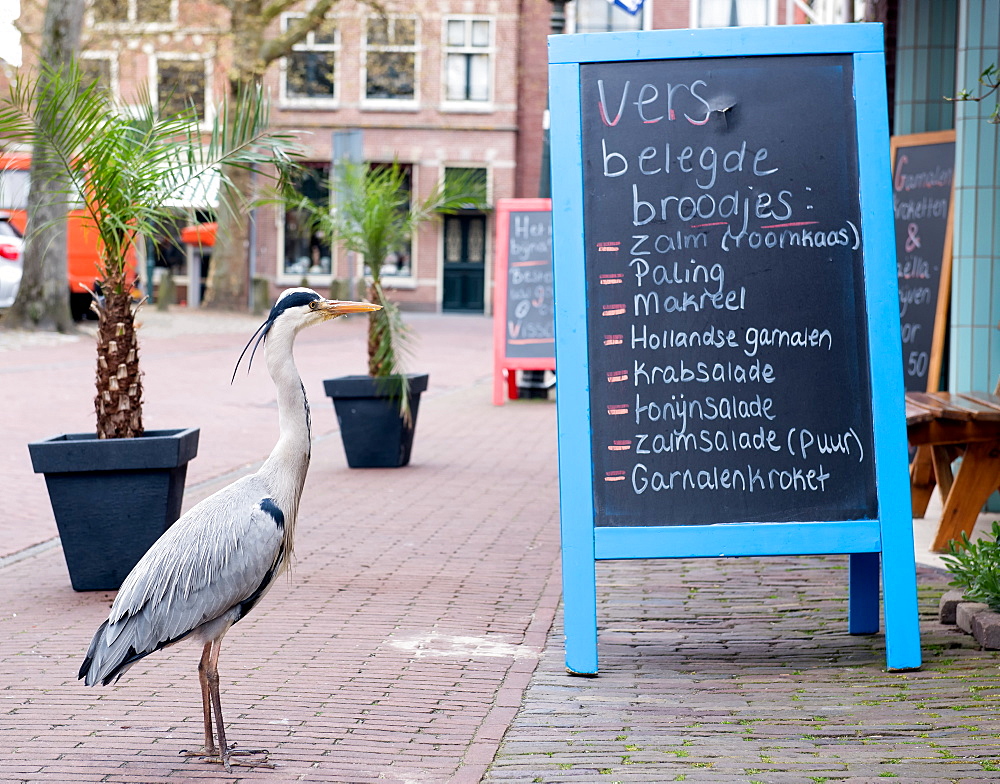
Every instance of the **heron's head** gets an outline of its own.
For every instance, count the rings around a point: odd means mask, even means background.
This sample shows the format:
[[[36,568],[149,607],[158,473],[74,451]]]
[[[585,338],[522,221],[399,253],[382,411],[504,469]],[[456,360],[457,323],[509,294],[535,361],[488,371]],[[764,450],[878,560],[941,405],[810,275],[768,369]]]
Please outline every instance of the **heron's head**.
[[[279,295],[267,318],[250,339],[240,356],[233,377],[248,349],[253,345],[248,366],[248,372],[259,343],[266,341],[268,333],[275,329],[296,333],[306,327],[352,313],[362,313],[380,310],[382,306],[369,303],[325,299],[313,290],[306,288],[292,288],[286,290]]]

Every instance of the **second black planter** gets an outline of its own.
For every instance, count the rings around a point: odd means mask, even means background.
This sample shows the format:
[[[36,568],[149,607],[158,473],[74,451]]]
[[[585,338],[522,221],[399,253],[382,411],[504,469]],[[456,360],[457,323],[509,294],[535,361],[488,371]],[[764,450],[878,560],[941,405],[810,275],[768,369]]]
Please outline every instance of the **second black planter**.
[[[197,454],[199,429],[148,431],[139,438],[100,440],[93,434],[67,434],[28,445],[35,473],[44,474],[73,588],[78,591],[116,590],[147,549],[180,515],[188,462]]]
[[[351,468],[388,467],[402,467],[409,463],[421,393],[427,389],[428,374],[409,374],[407,378],[409,386],[411,418],[408,425],[399,411],[398,400],[391,397],[384,384],[369,376],[347,376],[324,380],[325,394],[333,400],[348,464]]]

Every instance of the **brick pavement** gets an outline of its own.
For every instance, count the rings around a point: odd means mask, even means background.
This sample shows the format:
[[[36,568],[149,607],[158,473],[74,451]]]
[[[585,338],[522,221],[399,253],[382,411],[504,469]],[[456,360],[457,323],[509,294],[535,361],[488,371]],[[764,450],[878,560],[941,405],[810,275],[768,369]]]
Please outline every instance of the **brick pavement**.
[[[270,748],[275,770],[225,772],[176,755],[179,749],[198,746],[201,729],[196,647],[178,646],[139,662],[116,687],[87,689],[74,680],[80,657],[110,603],[110,593],[75,594],[70,588],[58,546],[35,552],[0,569],[0,745],[0,781],[118,782],[233,781],[478,781],[515,713],[544,643],[558,600],[554,407],[543,402],[497,408],[490,404],[488,320],[465,317],[428,319],[418,327],[433,386],[421,406],[413,464],[405,470],[350,471],[346,466],[329,401],[312,394],[317,440],[299,522],[294,571],[226,638],[220,666],[229,736],[245,745]],[[221,446],[203,429],[201,479],[185,501],[187,506],[230,479],[231,471],[264,455],[251,431],[264,424],[272,441],[276,427],[270,387],[243,379],[229,391],[228,376],[245,334],[150,337],[142,343],[152,411],[181,410],[185,389],[215,387],[215,365],[226,375],[224,388],[195,398],[203,414],[221,414]],[[363,349],[359,330],[332,340],[319,328],[302,334],[296,357],[310,392],[325,372],[322,354]],[[19,350],[4,375],[36,379],[48,371],[12,371],[27,364],[55,368],[67,346],[59,343],[39,360]],[[442,336],[452,336],[446,352],[434,347]]]
[[[1000,781],[997,654],[977,650],[971,638],[936,624],[934,606],[945,580],[938,571],[920,570],[925,666],[921,673],[884,673],[883,638],[846,635],[846,562],[844,557],[616,562],[599,564],[601,677],[572,679],[563,672],[559,615],[554,405],[539,401],[490,406],[490,323],[486,318],[413,315],[421,339],[414,366],[431,370],[431,390],[422,402],[413,465],[405,470],[347,470],[333,414],[318,381],[363,368],[362,323],[348,320],[302,333],[296,354],[313,405],[316,445],[299,524],[296,568],[226,640],[220,664],[228,731],[241,745],[271,748],[275,769],[225,772],[176,755],[201,740],[196,648],[179,646],[140,662],[116,687],[87,689],[74,680],[81,654],[110,602],[110,593],[76,594],[70,589],[40,477],[30,474],[24,442],[88,424],[92,347],[81,339],[1,346],[0,474],[7,513],[0,524],[0,652],[0,782],[182,782],[186,781],[427,782],[689,781],[718,782]],[[148,427],[198,425],[203,429],[200,455],[191,465],[186,506],[250,468],[270,450],[276,431],[273,391],[261,367],[229,386],[232,364],[256,320],[151,315],[143,341]]]
[[[519,712],[484,781],[491,782],[699,782],[703,784],[808,784],[812,782],[869,783],[893,779],[908,783],[1000,781],[1000,653],[979,650],[972,638],[937,622],[937,600],[947,580],[939,570],[921,566],[918,575],[924,667],[918,672],[886,673],[883,637],[847,635],[846,556],[603,562],[598,565],[600,677],[569,677],[564,671],[559,616]]]

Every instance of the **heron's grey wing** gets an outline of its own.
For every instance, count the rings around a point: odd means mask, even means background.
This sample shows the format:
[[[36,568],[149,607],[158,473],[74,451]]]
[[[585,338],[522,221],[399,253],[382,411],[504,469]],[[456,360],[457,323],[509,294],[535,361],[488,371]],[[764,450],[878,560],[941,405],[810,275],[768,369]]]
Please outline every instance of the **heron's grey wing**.
[[[86,683],[107,682],[123,672],[132,662],[186,636],[200,626],[236,609],[232,621],[241,617],[241,604],[256,600],[271,583],[282,561],[283,519],[261,482],[251,475],[197,504],[168,529],[142,558],[123,583],[106,623],[96,634],[85,663]]]

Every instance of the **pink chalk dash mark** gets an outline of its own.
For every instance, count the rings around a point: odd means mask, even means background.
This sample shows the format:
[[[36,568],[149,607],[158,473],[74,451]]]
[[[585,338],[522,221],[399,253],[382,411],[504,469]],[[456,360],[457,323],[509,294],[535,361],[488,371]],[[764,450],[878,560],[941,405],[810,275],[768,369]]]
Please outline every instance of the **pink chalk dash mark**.
[[[728,225],[728,222],[724,221],[717,222],[698,224],[691,225],[690,228],[701,228],[715,226]]]
[[[765,229],[787,227],[814,225],[820,222],[818,221],[804,221],[800,222],[792,222],[767,225],[762,225],[761,228]]]

